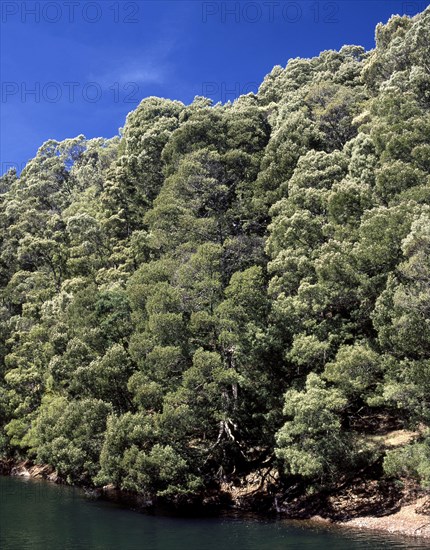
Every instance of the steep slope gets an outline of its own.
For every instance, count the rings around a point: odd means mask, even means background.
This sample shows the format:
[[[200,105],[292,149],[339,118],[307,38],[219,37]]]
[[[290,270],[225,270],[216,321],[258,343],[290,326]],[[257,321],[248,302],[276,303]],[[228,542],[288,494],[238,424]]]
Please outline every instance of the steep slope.
[[[1,178],[0,215],[2,230],[0,257],[1,311],[0,451],[4,456],[50,464],[69,482],[99,486],[109,484],[135,493],[182,502],[253,480],[255,489],[264,488],[270,502],[289,506],[304,494],[338,491],[367,479],[375,480],[381,495],[384,487],[397,487],[393,502],[402,497],[399,483],[430,484],[430,271],[430,11],[411,18],[395,16],[376,29],[377,48],[369,53],[357,45],[323,53],[314,59],[291,59],[285,68],[275,67],[258,90],[224,106],[199,97],[190,105],[158,98],[146,98],[128,117],[120,138],[87,140],[82,135],[72,140],[46,142],[18,177],[12,171]]]

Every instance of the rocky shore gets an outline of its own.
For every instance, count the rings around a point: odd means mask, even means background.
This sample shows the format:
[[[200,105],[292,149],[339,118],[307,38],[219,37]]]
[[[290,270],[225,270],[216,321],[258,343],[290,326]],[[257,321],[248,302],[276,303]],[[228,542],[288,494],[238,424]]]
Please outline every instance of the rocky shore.
[[[423,497],[410,504],[402,507],[396,512],[392,514],[384,516],[376,516],[360,517],[354,518],[345,522],[340,522],[343,526],[358,528],[384,531],[391,534],[411,536],[415,537],[430,538],[430,518],[429,511],[425,512],[430,502],[427,497]]]
[[[204,510],[229,510],[263,513],[276,513],[282,518],[300,520],[312,523],[341,526],[348,528],[382,531],[395,535],[425,538],[430,538],[430,497],[420,492],[408,491],[408,496],[390,493],[389,487],[376,483],[353,487],[339,494],[325,495],[316,495],[310,498],[298,498],[287,504],[280,495],[274,496],[277,479],[275,472],[267,471],[263,476],[254,474],[248,476],[240,484],[223,483],[218,491],[206,494],[200,501]],[[27,460],[16,462],[9,460],[0,461],[0,475],[5,475],[46,480],[53,483],[65,483],[54,469],[47,465],[36,465]],[[129,492],[118,490],[112,484],[99,489],[85,489],[86,494],[93,498],[102,498],[118,502],[131,508],[141,510],[153,508],[155,504],[153,500]]]

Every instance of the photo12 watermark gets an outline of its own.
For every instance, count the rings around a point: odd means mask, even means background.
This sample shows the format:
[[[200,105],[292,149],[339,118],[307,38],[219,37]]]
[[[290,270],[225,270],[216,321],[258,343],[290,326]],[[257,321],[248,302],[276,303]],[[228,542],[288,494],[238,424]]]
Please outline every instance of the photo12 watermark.
[[[18,175],[24,169],[27,163],[23,161],[19,162],[13,161],[0,161],[0,177],[11,171],[16,172]],[[2,191],[2,189],[0,189],[0,194]]]
[[[109,21],[117,23],[138,23],[140,9],[139,2],[118,1],[116,2],[102,1],[96,2],[95,1],[83,2],[76,0],[67,0],[63,1],[48,1],[38,2],[26,1],[22,2],[16,1],[4,1],[0,2],[0,20],[4,25],[9,22],[34,23],[56,23],[61,22],[73,24],[74,23],[96,23],[104,21]]]
[[[239,96],[257,92],[258,90],[259,84],[255,82],[248,82],[244,83],[236,82],[228,83],[230,82],[224,82],[206,81],[202,83],[201,95],[212,100],[215,103],[219,102],[224,103],[236,100]]]
[[[68,502],[83,499],[83,492],[75,488],[56,485],[52,483],[48,483],[44,480],[38,479],[31,479],[22,476],[14,478],[13,483],[0,484],[0,500],[6,502],[11,499],[17,503],[30,504],[45,503],[50,500],[57,502],[59,498],[66,496]]]
[[[62,101],[70,103],[80,102],[91,103],[96,103],[101,101],[108,100],[114,103],[124,103],[136,105],[140,101],[139,86],[136,82],[128,82],[124,83],[116,82],[109,84],[94,81],[84,82],[73,81],[55,82],[56,81],[42,82],[37,81],[31,82],[1,81],[0,98],[1,103],[17,102],[26,103],[30,102],[37,103],[58,103]]]
[[[305,19],[314,23],[339,23],[339,17],[341,6],[341,2],[315,0],[310,2],[292,1],[248,1],[244,2],[234,1],[204,1],[201,5],[201,18],[203,23],[217,22],[226,24],[235,23],[269,23],[282,22],[291,24],[300,22]]]

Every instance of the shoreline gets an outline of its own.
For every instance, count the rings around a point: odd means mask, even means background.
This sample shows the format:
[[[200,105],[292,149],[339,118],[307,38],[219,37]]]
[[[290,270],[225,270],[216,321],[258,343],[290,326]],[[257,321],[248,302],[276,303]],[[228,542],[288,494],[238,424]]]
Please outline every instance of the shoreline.
[[[403,536],[422,539],[430,539],[430,496],[420,496],[411,501],[399,506],[396,511],[382,515],[364,515],[342,519],[316,514],[298,518],[296,514],[290,514],[284,509],[277,509],[276,498],[272,511],[264,510],[247,505],[242,506],[241,501],[233,491],[226,491],[226,487],[210,496],[203,499],[203,507],[198,509],[200,515],[210,515],[215,512],[220,513],[251,513],[263,517],[276,516],[281,520],[291,520],[315,526],[335,527],[383,533],[390,535]],[[0,460],[0,475],[12,477],[22,477],[32,479],[42,479],[51,483],[70,485],[60,477],[50,465],[36,465],[27,459],[18,462],[11,460]],[[75,485],[92,498],[99,498],[118,503],[128,508],[140,511],[158,510],[157,503],[140,495],[118,489],[110,485],[100,488],[88,490],[84,487]],[[190,505],[184,506],[172,507],[171,511],[181,512],[192,511],[194,506]],[[160,511],[166,508],[161,506]]]
[[[339,523],[345,527],[350,527],[375,531],[382,531],[388,534],[408,536],[410,537],[430,539],[430,515],[418,512],[423,506],[428,505],[429,501],[428,497],[421,497],[413,503],[402,506],[399,511],[389,515],[377,517],[378,516],[359,517]]]

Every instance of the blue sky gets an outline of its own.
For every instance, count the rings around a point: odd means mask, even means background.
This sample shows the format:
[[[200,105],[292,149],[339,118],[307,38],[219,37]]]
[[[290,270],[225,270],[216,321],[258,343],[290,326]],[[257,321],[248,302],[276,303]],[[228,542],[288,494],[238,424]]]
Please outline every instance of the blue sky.
[[[131,1],[125,0],[86,1],[70,0],[28,2],[3,0],[0,4],[1,117],[0,138],[0,166],[2,174],[11,164],[21,168],[44,141],[51,138],[60,140],[83,133],[87,138],[116,135],[126,116],[145,96],[154,95],[191,102],[196,95],[207,95],[216,102],[230,100],[240,94],[254,90],[275,64],[285,66],[289,58],[314,56],[327,49],[338,49],[344,44],[360,44],[369,49],[374,47],[374,27],[380,21],[385,21],[394,13],[414,14],[424,9],[429,2],[388,0],[286,1],[282,0],[240,1],[160,0]]]

